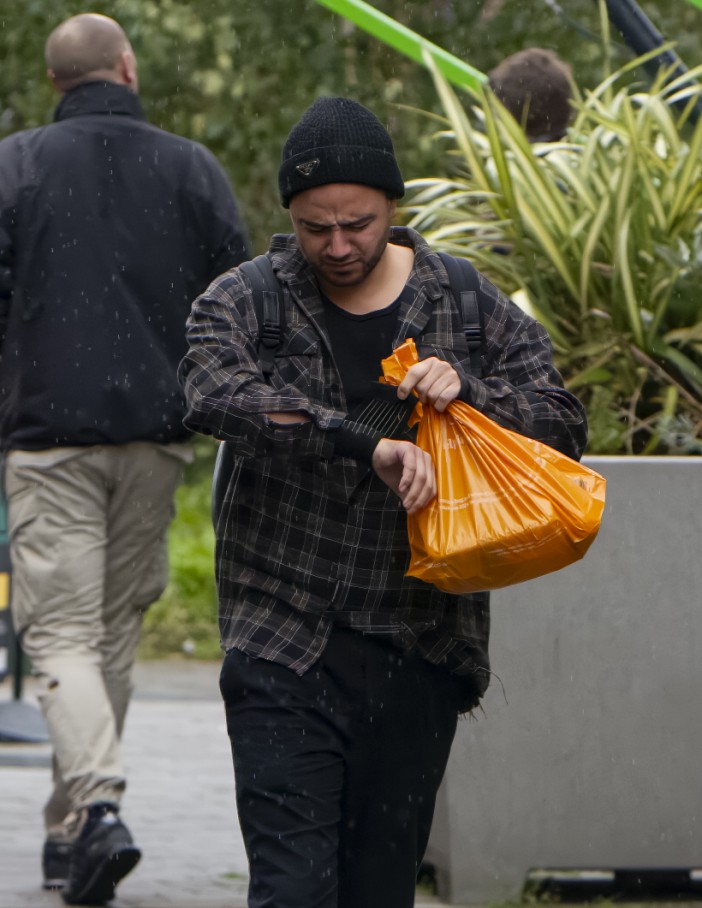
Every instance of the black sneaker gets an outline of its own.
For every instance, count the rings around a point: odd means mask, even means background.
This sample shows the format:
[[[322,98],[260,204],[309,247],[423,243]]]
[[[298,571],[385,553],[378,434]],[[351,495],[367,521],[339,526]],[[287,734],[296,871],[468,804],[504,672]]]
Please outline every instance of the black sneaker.
[[[46,839],[42,851],[43,888],[47,890],[56,890],[61,889],[65,886],[68,876],[73,843],[52,839]]]
[[[128,829],[118,817],[118,805],[108,802],[97,802],[86,807],[87,815],[83,828],[73,846],[68,879],[61,893],[64,902],[73,905],[103,905],[113,898],[117,883],[132,870],[141,857],[141,851],[134,844]]]

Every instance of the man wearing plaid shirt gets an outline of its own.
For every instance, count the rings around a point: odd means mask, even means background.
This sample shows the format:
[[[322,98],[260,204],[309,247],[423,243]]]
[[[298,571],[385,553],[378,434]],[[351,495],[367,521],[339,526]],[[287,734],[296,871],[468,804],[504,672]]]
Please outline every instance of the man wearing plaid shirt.
[[[268,254],[284,296],[283,328],[271,375],[263,375],[258,349],[260,332],[251,286],[238,268],[221,275],[195,303],[188,323],[189,351],[180,368],[188,402],[187,427],[226,441],[228,457],[217,521],[217,575],[224,660],[221,681],[234,762],[239,816],[250,865],[250,908],[411,908],[416,876],[428,838],[436,793],[445,768],[458,716],[477,705],[489,682],[487,594],[453,596],[404,575],[410,560],[405,515],[422,509],[436,494],[431,458],[415,446],[405,421],[415,395],[442,412],[453,399],[463,399],[505,426],[579,457],[587,440],[583,407],[562,385],[545,331],[481,275],[482,379],[472,374],[461,317],[442,261],[415,231],[390,226],[404,186],[388,132],[370,111],[348,98],[318,99],[293,128],[285,144],[279,178],[282,204],[290,209],[294,235],[274,237]],[[408,337],[414,337],[421,357],[397,390],[378,384],[381,360]]]

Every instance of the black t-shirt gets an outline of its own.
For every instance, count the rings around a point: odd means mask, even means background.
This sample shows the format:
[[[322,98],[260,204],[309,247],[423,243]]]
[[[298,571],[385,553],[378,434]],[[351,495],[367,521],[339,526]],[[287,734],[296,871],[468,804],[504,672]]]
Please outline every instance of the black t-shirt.
[[[382,374],[381,360],[392,354],[392,344],[396,331],[398,310],[409,291],[405,287],[396,300],[385,308],[361,315],[349,313],[325,297],[325,320],[335,360],[339,370],[349,413],[370,400],[369,384],[377,381]]]

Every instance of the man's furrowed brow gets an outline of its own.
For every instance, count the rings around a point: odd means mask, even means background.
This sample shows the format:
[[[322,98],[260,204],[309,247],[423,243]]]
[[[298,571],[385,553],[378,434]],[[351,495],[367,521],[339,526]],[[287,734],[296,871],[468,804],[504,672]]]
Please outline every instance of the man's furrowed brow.
[[[357,217],[346,220],[334,220],[327,222],[322,222],[307,218],[300,218],[299,223],[306,227],[319,230],[332,228],[336,226],[343,228],[347,228],[359,226],[369,223],[377,218],[376,213],[369,213]]]

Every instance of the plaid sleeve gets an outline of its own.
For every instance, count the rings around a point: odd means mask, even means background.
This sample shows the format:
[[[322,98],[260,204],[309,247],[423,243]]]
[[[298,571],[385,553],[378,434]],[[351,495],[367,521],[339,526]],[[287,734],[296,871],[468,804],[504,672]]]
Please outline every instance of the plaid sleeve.
[[[179,377],[186,396],[187,408],[184,425],[194,431],[232,442],[239,454],[250,456],[283,454],[326,458],[333,456],[334,434],[328,430],[338,428],[346,414],[324,405],[303,394],[292,384],[277,386],[267,383],[261,371],[258,353],[258,325],[250,287],[237,269],[233,269],[216,279],[194,303],[185,327],[189,350],[179,366]],[[305,413],[310,421],[299,425],[281,425],[271,421],[268,413]]]
[[[483,376],[480,380],[463,370],[461,398],[504,427],[543,442],[576,459],[581,457],[587,442],[587,422],[584,407],[578,399],[564,388],[562,378],[553,363],[553,352],[550,338],[542,325],[524,312],[484,276],[480,275],[480,304],[483,317],[484,345],[482,360]]]

